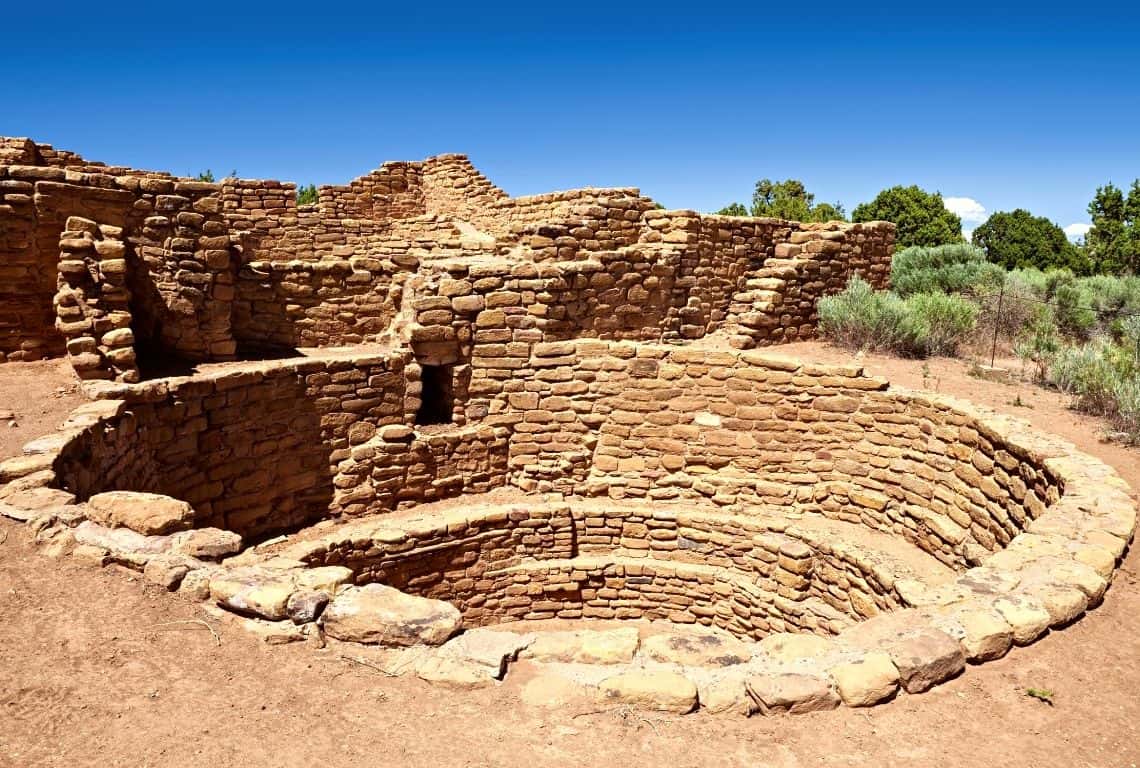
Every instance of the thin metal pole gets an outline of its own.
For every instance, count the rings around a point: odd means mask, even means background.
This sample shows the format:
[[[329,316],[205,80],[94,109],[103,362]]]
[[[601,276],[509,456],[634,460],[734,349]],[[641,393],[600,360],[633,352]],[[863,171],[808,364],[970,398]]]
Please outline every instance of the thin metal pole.
[[[999,300],[994,322],[994,332],[991,353],[991,368],[994,368],[996,357],[996,347],[1004,296],[1004,279],[999,292]]]

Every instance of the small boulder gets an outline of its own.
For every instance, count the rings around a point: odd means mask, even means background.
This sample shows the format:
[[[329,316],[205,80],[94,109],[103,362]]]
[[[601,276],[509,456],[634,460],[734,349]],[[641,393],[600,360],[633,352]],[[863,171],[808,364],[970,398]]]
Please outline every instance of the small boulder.
[[[603,680],[599,687],[600,694],[604,699],[650,710],[686,714],[696,708],[698,701],[698,691],[696,685],[688,678],[674,672],[650,670],[634,670]]]
[[[796,714],[807,712],[832,709],[838,706],[839,700],[828,680],[814,675],[791,673],[756,674],[746,680],[746,690],[756,704],[757,711],[765,715],[784,712]]]
[[[378,584],[370,584],[360,587],[346,587],[340,591],[325,610],[320,620],[327,635],[340,640],[389,646],[441,645],[459,630],[462,620],[458,609],[447,602],[409,595],[394,588]]]
[[[533,634],[520,634],[512,632],[480,628],[467,631],[449,641],[441,647],[438,655],[468,662],[485,667],[494,679],[501,679],[505,673],[509,663],[517,658],[520,651],[534,642],[537,637]]]
[[[254,616],[276,621],[288,618],[288,600],[295,590],[292,574],[253,568],[241,568],[219,573],[210,582],[210,596],[222,607],[249,616]]]
[[[889,698],[897,692],[899,685],[899,673],[888,654],[880,652],[866,654],[862,659],[837,665],[830,670],[842,701],[849,706],[856,707],[869,706]]]
[[[302,589],[294,592],[287,600],[286,609],[289,617],[296,625],[316,621],[331,600],[328,592]]]
[[[111,491],[92,496],[87,502],[89,519],[102,524],[117,527],[125,527],[144,535],[161,535],[187,529],[193,524],[194,509],[186,502],[158,494],[127,491]]]
[[[149,559],[143,570],[144,578],[150,583],[158,585],[169,591],[177,590],[183,579],[190,570],[189,566],[184,562],[184,558],[165,555],[159,555]]]
[[[546,708],[563,708],[570,704],[587,701],[590,695],[586,686],[561,674],[553,673],[543,673],[527,681],[519,693],[520,700],[527,705]]]
[[[925,629],[900,638],[884,646],[899,672],[903,687],[909,693],[922,693],[937,684],[958,674],[964,669],[966,661],[965,653],[959,642],[946,633],[932,629]]]
[[[75,529],[77,543],[101,548],[116,556],[133,555],[146,556],[168,551],[170,546],[170,538],[166,536],[147,536],[126,528],[111,528],[86,520],[79,524]]]
[[[417,669],[417,676],[421,679],[432,683],[460,689],[471,689],[493,684],[497,681],[492,669],[486,666],[469,660],[441,654],[437,654],[423,661]]]
[[[173,552],[187,555],[193,557],[214,560],[218,560],[241,551],[242,545],[242,537],[234,532],[217,528],[207,527],[178,532],[172,536],[171,540]]]

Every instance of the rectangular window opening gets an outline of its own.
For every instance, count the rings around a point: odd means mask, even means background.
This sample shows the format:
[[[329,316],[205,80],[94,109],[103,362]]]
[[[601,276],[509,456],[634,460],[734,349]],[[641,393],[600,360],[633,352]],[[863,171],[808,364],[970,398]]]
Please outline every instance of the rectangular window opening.
[[[451,424],[454,418],[453,372],[451,365],[421,365],[421,403],[414,422],[418,425]]]

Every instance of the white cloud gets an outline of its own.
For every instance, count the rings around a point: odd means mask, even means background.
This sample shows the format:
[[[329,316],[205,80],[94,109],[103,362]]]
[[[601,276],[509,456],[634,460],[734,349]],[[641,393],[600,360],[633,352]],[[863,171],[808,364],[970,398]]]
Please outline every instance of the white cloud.
[[[1063,228],[1069,240],[1076,241],[1086,236],[1091,228],[1091,225],[1087,223],[1073,223]]]
[[[967,197],[944,197],[944,204],[945,208],[959,216],[964,223],[981,224],[988,216],[984,206],[974,199]]]
[[[972,239],[973,229],[967,229],[963,226],[962,233],[965,240],[969,241]]]

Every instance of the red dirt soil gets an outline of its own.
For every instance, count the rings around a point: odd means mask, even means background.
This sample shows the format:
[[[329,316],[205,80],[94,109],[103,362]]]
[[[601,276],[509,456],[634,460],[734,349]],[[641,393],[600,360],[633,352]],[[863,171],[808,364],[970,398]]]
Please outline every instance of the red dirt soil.
[[[411,678],[394,679],[344,659],[332,648],[320,651],[301,645],[273,647],[118,568],[98,570],[38,555],[25,528],[4,520],[0,531],[0,766],[376,766],[626,766],[646,764],[677,766],[1091,766],[1109,768],[1136,766],[1140,759],[1140,556],[1133,547],[1103,604],[1071,626],[919,696],[904,695],[881,707],[779,717],[659,716],[598,707],[547,711],[525,707],[518,702],[519,680],[475,692],[449,691]],[[1098,441],[1099,422],[1066,410],[1063,397],[1027,384],[1001,384],[974,379],[960,360],[929,361],[927,386],[1020,416],[1102,458],[1140,490],[1140,451]],[[0,365],[0,405],[21,414],[20,439],[0,442],[4,455],[61,421],[76,397],[53,398],[56,389],[74,385],[62,363]],[[870,356],[863,361],[868,371],[903,386],[923,387],[922,363]],[[851,360],[850,354],[811,342],[777,351],[822,361]],[[1053,706],[1026,696],[1030,686],[1055,692]],[[220,645],[201,624],[172,623],[205,618],[219,631]]]

